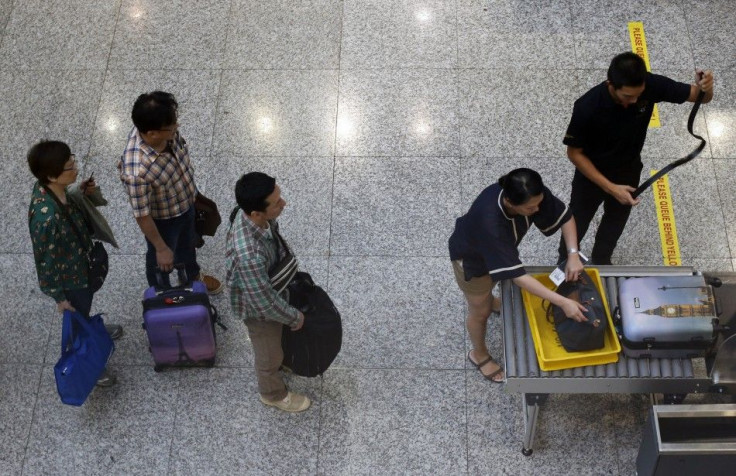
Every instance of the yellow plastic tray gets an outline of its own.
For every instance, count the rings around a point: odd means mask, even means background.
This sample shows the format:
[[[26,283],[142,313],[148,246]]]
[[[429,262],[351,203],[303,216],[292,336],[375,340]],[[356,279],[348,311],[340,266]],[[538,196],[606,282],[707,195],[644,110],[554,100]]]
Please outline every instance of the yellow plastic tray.
[[[522,289],[522,297],[532,333],[540,369],[550,371],[592,365],[596,365],[617,362],[621,348],[615,330],[607,301],[598,270],[594,268],[586,268],[585,270],[595,284],[601,295],[609,325],[605,337],[605,343],[603,348],[595,351],[577,352],[568,352],[562,347],[557,336],[554,325],[547,320],[545,311],[542,305],[542,299]],[[532,276],[549,289],[555,289],[555,285],[546,274],[537,274]]]

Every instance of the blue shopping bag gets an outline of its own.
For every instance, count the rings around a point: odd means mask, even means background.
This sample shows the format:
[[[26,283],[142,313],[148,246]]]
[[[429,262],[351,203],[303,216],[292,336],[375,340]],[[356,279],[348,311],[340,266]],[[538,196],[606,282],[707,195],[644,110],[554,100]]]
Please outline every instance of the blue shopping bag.
[[[107,362],[114,350],[114,344],[105,328],[101,314],[94,315],[88,321],[79,313],[66,310],[63,315],[61,356],[54,368],[57,389],[63,403],[76,406],[80,406],[84,403],[94,387],[97,380],[107,366]]]

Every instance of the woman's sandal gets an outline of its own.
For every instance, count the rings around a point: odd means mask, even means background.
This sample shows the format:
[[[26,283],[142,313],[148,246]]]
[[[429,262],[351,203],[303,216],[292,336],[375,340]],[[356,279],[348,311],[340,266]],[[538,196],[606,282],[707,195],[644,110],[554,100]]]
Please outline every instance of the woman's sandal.
[[[468,359],[471,364],[477,369],[482,376],[493,383],[499,384],[504,383],[504,380],[495,380],[492,378],[505,370],[490,356],[486,359],[479,363],[475,363],[471,357],[472,350],[468,354]],[[487,375],[482,372],[481,368],[489,362],[492,362],[499,366],[497,370]]]

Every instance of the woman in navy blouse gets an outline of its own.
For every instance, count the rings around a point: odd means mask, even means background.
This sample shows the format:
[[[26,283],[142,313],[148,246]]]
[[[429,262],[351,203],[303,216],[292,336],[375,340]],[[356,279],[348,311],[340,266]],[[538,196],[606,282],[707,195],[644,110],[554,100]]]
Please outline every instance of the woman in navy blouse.
[[[504,381],[503,369],[492,359],[485,342],[487,321],[492,312],[499,312],[501,304],[499,299],[492,296],[492,289],[496,282],[506,279],[512,279],[516,285],[562,308],[568,317],[577,321],[584,321],[583,306],[550,290],[526,273],[519,256],[518,245],[533,224],[546,236],[550,236],[560,229],[568,250],[568,257],[565,269],[566,280],[576,280],[584,267],[579,257],[575,221],[567,206],[551,193],[544,185],[541,176],[535,171],[524,167],[512,171],[481,192],[465,215],[457,219],[455,229],[449,241],[449,250],[457,283],[463,292],[468,304],[467,327],[473,349],[468,353],[468,358],[484,377],[495,383]]]

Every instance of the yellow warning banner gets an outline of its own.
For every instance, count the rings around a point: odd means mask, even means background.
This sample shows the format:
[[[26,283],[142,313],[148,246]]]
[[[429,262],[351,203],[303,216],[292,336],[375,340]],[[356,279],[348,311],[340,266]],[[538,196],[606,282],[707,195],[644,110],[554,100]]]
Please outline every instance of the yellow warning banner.
[[[644,32],[644,27],[642,22],[629,22],[628,27],[631,43],[632,51],[643,59],[646,65],[647,71],[651,71],[651,68],[648,55],[646,40]],[[660,123],[657,104],[655,104],[649,124],[649,128],[660,128]]]
[[[656,181],[652,187],[657,214],[663,257],[665,266],[681,266],[681,261],[679,242],[676,227],[675,218],[670,191],[668,176],[664,175]],[[655,174],[657,170],[651,170],[650,176]]]

